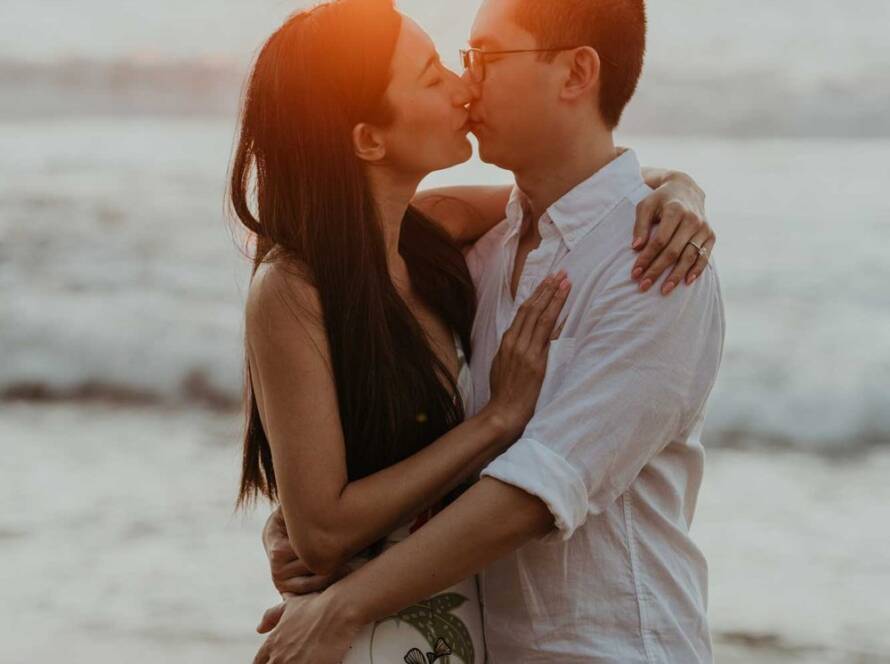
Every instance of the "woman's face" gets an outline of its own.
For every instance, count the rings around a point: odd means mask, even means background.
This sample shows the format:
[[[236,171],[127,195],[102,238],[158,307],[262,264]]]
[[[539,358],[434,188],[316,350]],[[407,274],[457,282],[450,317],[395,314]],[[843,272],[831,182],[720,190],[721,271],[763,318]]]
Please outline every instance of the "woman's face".
[[[422,177],[429,173],[467,161],[472,155],[472,148],[467,136],[469,129],[467,105],[471,100],[471,89],[457,74],[442,65],[432,40],[414,21],[404,16],[400,34],[393,57],[391,80],[386,92],[386,99],[394,113],[394,119],[387,127],[379,129],[386,149],[385,163],[398,172]]]

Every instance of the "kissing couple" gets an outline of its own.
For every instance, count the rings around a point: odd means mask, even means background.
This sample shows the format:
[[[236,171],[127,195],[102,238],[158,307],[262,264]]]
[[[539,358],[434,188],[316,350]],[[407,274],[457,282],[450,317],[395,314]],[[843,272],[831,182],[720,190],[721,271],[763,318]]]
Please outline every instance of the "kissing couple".
[[[262,46],[246,87],[239,141],[231,169],[231,206],[249,233],[255,264],[246,306],[246,422],[239,506],[265,496],[276,505],[262,533],[274,581],[285,601],[265,613],[258,630],[269,634],[254,664],[591,664],[699,664],[713,659],[706,613],[707,563],[689,533],[703,472],[702,425],[723,350],[724,314],[718,277],[710,256],[716,238],[704,219],[704,193],[683,173],[641,167],[633,150],[616,146],[613,134],[641,76],[646,42],[645,0],[482,0],[459,74],[444,67],[430,37],[388,0],[333,0],[291,16]],[[514,187],[464,186],[417,192],[426,175],[471,159],[470,131],[478,139],[479,159],[514,173]]]

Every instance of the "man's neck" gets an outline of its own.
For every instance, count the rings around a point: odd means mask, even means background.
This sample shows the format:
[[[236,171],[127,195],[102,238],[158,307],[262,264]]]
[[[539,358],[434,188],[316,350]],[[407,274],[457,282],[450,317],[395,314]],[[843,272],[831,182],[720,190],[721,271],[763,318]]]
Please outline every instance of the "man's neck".
[[[619,152],[615,145],[611,132],[592,131],[585,135],[577,136],[563,147],[557,148],[549,152],[550,159],[539,159],[527,169],[515,172],[516,183],[528,199],[531,209],[531,228],[537,234],[537,221],[549,207],[578,185],[589,178],[616,158]]]

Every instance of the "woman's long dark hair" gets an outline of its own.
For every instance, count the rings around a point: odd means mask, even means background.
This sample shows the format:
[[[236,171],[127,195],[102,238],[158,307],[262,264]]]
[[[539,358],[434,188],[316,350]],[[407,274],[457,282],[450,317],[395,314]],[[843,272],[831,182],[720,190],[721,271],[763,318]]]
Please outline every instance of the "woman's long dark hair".
[[[245,93],[239,142],[232,166],[230,197],[233,210],[255,241],[254,274],[263,262],[282,261],[307,273],[319,294],[345,441],[349,480],[357,480],[411,456],[460,422],[464,416],[451,375],[433,351],[423,329],[396,290],[388,272],[381,222],[362,162],[354,153],[351,129],[360,122],[387,124],[395,113],[383,100],[402,19],[389,0],[336,0],[294,15],[268,39],[258,56]],[[441,229],[414,208],[408,208],[400,238],[400,252],[406,262],[414,291],[448,326],[457,331],[468,355],[476,297],[462,254]],[[246,426],[238,507],[255,501],[260,493],[275,502],[278,493],[270,446],[260,418],[248,360],[245,384]]]

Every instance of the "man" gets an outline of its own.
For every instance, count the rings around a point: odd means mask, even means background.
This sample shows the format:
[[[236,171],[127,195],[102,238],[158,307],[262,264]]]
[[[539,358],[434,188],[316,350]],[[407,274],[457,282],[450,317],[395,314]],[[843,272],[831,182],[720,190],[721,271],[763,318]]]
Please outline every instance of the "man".
[[[513,171],[517,182],[505,220],[477,243],[467,257],[479,294],[472,365],[476,409],[488,400],[488,370],[502,336],[518,308],[545,275],[563,269],[573,284],[560,339],[551,345],[546,378],[534,416],[521,439],[488,466],[474,486],[405,541],[311,599],[293,600],[256,661],[338,663],[358,629],[480,572],[488,656],[495,663],[696,663],[713,661],[706,616],[706,563],[688,535],[704,465],[701,434],[705,403],[715,380],[723,349],[724,315],[716,271],[708,264],[694,288],[681,289],[670,299],[645,293],[655,284],[629,278],[636,256],[626,241],[637,203],[648,193],[634,153],[616,149],[612,134],[638,83],[645,46],[644,0],[484,0],[474,25],[466,73],[478,90],[470,111],[482,159]],[[706,263],[708,248],[694,238],[679,251]]]

